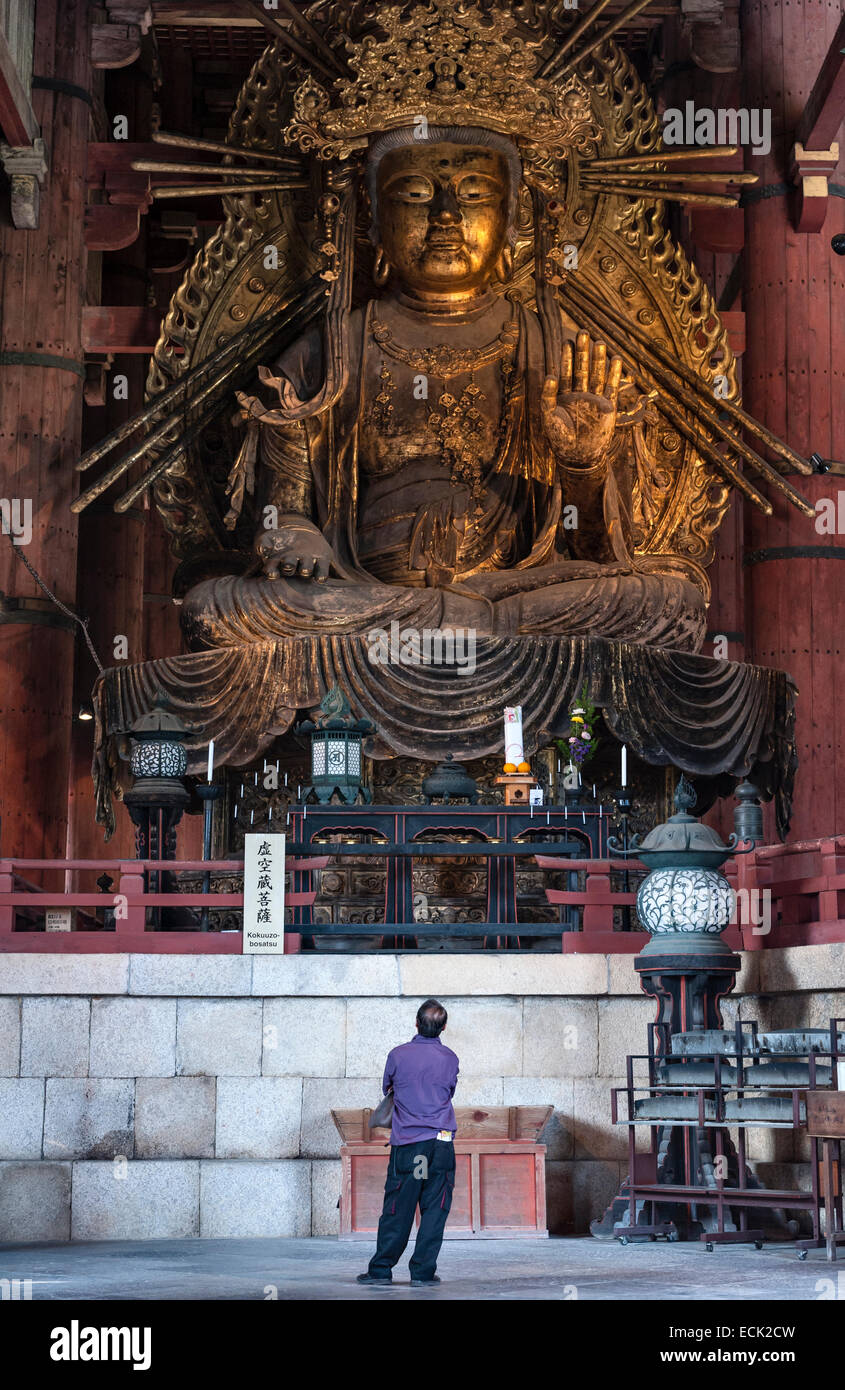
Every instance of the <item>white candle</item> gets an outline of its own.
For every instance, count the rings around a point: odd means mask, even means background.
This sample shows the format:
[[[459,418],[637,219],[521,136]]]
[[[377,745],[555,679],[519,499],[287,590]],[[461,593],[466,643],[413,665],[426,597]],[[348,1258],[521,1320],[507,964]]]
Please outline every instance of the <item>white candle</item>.
[[[299,802],[301,795],[301,784],[298,784],[297,789],[297,802]]]
[[[238,815],[238,806],[239,805],[235,804],[234,811],[234,818],[236,819]]]
[[[254,819],[254,810],[250,810],[250,825],[252,826]]]
[[[550,813],[551,812],[547,811],[547,825],[551,824],[550,823]]]
[[[506,707],[504,713],[504,727],[505,763],[512,763],[517,767],[524,759],[522,717],[522,706]]]
[[[240,787],[240,797],[243,798],[244,794],[244,784],[242,783]]]
[[[593,800],[595,800],[596,794],[596,786],[594,783],[592,786],[592,792]]]
[[[214,740],[210,740],[208,748],[208,762],[207,779],[209,783],[212,783],[214,759]]]
[[[284,775],[284,786],[287,787],[288,783],[288,775],[287,770]]]
[[[582,820],[583,824],[586,824],[586,816],[584,811],[582,811]]]
[[[272,821],[272,806],[269,807],[268,818],[268,823]]]
[[[621,785],[623,788],[627,787],[627,748],[623,744],[621,754]]]

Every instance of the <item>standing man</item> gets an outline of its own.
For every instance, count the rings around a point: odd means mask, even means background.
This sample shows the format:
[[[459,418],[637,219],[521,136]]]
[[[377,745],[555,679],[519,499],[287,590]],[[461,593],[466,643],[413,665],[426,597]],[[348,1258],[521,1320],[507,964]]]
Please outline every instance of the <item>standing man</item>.
[[[429,998],[419,1008],[416,1018],[417,1037],[389,1052],[383,1079],[384,1094],[392,1089],[394,1100],[390,1154],[382,1215],[379,1221],[376,1251],[366,1273],[357,1276],[360,1284],[383,1284],[392,1282],[392,1270],[408,1244],[417,1206],[420,1210],[420,1222],[410,1266],[412,1286],[439,1284],[436,1265],[452,1200],[455,1178],[454,1138],[456,1123],[452,1102],[459,1071],[458,1057],[439,1040],[447,1021],[447,1012],[439,1002]]]

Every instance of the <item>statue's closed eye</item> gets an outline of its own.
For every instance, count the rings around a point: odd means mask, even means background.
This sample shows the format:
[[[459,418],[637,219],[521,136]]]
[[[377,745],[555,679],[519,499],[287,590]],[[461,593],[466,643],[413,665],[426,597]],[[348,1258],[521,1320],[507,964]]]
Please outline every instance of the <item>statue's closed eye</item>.
[[[476,173],[466,175],[458,181],[455,191],[459,201],[465,203],[481,203],[494,201],[503,197],[503,190],[494,180]]]
[[[388,191],[391,198],[408,203],[424,203],[430,201],[434,195],[434,186],[431,180],[421,174],[414,174],[401,177],[391,184]]]

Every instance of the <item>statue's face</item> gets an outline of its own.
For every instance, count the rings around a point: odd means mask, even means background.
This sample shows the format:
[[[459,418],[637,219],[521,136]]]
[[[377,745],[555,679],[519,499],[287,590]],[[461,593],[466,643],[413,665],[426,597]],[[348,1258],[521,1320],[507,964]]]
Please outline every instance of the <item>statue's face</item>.
[[[481,289],[488,283],[508,238],[509,171],[506,159],[499,151],[484,147],[422,142],[388,151],[379,164],[377,182],[379,233],[385,256],[407,288],[424,293],[440,294]]]

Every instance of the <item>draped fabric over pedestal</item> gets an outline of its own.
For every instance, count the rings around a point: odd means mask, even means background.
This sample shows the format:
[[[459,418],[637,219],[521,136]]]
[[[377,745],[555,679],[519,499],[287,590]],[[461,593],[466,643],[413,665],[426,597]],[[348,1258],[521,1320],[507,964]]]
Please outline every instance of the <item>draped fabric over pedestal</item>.
[[[97,798],[97,818],[110,836],[114,828],[113,796],[121,796],[119,765],[127,752],[125,732],[136,718],[150,710],[159,691],[194,732],[187,742],[190,773],[200,774],[205,768],[208,741],[214,739],[217,765],[245,766],[267,751],[276,737],[289,729],[300,710],[314,708],[334,684],[340,685],[356,713],[373,719],[377,732],[364,751],[375,757],[402,756],[430,761],[476,759],[502,751],[502,712],[506,705],[522,705],[527,756],[552,736],[568,730],[568,712],[585,686],[612,734],[650,765],[671,765],[708,781],[704,801],[729,793],[736,781],[749,776],[766,799],[774,798],[778,830],[783,838],[788,830],[796,759],[793,734],[795,688],[787,673],[670,650],[589,638],[513,637],[476,639],[474,672],[464,666],[371,664],[371,645],[364,636],[286,638],[178,656],[105,671],[95,687],[96,734],[93,769]]]

